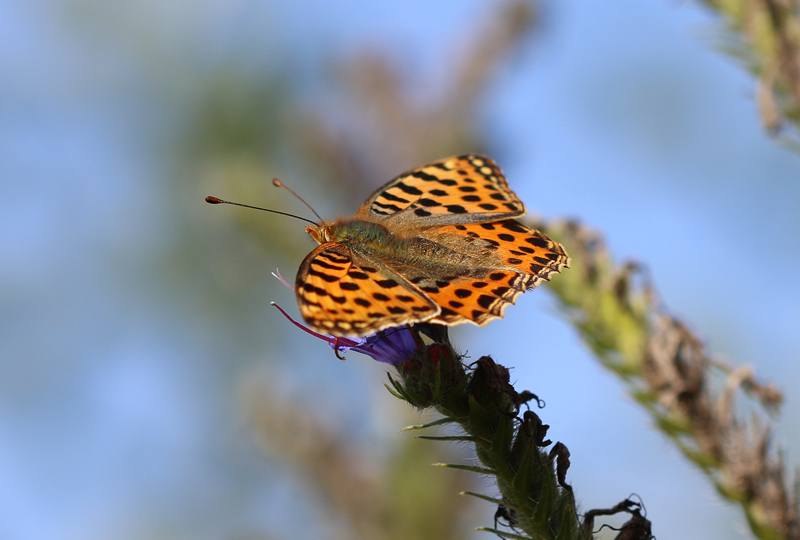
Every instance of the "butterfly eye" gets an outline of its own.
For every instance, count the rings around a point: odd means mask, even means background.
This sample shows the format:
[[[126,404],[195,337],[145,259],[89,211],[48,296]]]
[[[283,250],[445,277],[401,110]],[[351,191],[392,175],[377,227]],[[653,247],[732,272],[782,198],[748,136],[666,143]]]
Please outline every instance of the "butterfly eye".
[[[305,230],[317,243],[321,244],[329,241],[327,237],[326,230],[324,227],[314,226],[310,225],[305,227]]]

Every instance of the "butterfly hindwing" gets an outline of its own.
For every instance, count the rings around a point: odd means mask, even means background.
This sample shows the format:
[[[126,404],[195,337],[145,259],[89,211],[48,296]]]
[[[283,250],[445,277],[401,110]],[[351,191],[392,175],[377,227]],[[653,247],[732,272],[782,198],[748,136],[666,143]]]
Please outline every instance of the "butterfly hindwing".
[[[477,260],[487,263],[479,275],[474,272],[469,276],[459,276],[449,280],[438,279],[436,290],[426,289],[426,293],[441,309],[441,313],[429,322],[452,325],[470,322],[482,326],[495,319],[503,317],[505,309],[516,301],[519,295],[532,288],[569,265],[569,258],[561,246],[539,231],[529,228],[514,220],[504,220],[499,222],[440,227],[425,233],[427,237],[448,245],[466,254],[479,254]],[[451,241],[453,237],[461,238],[458,242]]]
[[[460,278],[453,281],[447,288],[441,288],[439,293],[427,293],[440,307],[441,313],[429,322],[451,326],[471,322],[479,326],[484,326],[493,320],[503,317],[506,308],[510,305],[514,304],[518,296],[526,290],[525,282],[526,276],[517,272],[505,270],[492,272],[483,279],[469,278]]]
[[[489,223],[454,225],[431,229],[422,233],[426,237],[445,239],[452,236],[460,237],[459,243],[464,251],[488,250],[496,261],[497,269],[512,269],[527,276],[525,283],[526,289],[534,287],[544,280],[548,280],[551,274],[560,272],[562,268],[569,266],[569,258],[562,246],[538,230],[532,229],[513,219],[509,219]]]
[[[525,206],[517,196],[511,191],[501,170],[491,158],[475,155],[464,155],[434,162],[402,174],[374,192],[360,208],[359,214],[375,219],[399,222],[409,222],[417,226],[426,226],[462,223],[480,223],[522,216],[525,212]]]
[[[385,328],[424,321],[438,314],[441,309],[425,295],[398,276],[353,254],[347,246],[337,243],[326,243],[319,246],[305,258],[298,272],[296,283],[296,295],[301,313],[305,321],[314,329],[328,334],[346,336],[361,336],[377,332]]]

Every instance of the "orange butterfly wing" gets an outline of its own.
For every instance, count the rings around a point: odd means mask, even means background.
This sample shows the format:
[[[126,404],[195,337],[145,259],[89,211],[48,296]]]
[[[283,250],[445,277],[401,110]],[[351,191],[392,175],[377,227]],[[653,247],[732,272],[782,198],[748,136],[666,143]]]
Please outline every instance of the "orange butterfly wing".
[[[424,321],[437,315],[440,309],[430,298],[386,267],[378,267],[352,252],[346,245],[331,242],[320,245],[303,260],[297,275],[295,289],[299,307],[304,320],[317,331],[339,336],[360,336],[375,333],[385,328]]]
[[[494,221],[524,215],[526,211],[523,203],[510,189],[502,172],[493,160],[487,157],[475,155],[465,155],[437,161],[404,173],[375,191],[359,209],[359,214],[385,222],[408,222],[416,226],[428,226],[455,223],[474,223]]]
[[[569,266],[569,258],[561,246],[539,231],[529,228],[513,219],[489,223],[460,225],[442,227],[422,234],[436,238],[448,245],[459,245],[445,240],[451,235],[462,237],[468,252],[484,251],[487,267],[482,278],[468,277],[459,277],[446,284],[440,282],[437,291],[425,292],[441,309],[441,313],[429,322],[450,325],[455,325],[470,322],[483,326],[498,318],[502,318],[507,307],[515,302],[519,295]]]

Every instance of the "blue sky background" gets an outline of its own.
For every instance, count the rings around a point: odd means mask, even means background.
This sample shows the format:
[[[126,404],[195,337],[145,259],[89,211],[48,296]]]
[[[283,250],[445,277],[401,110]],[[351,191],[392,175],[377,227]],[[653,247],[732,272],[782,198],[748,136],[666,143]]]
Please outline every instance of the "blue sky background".
[[[379,382],[385,367],[354,356],[338,363],[324,346],[290,333],[269,300],[294,308],[292,295],[267,277],[276,264],[291,276],[310,243],[296,223],[279,225],[299,251],[265,254],[256,243],[230,260],[217,232],[229,224],[224,212],[201,203],[209,184],[177,182],[173,142],[183,134],[208,73],[231,62],[243,73],[279,75],[295,100],[323,110],[331,105],[329,65],[372,47],[386,52],[408,75],[416,100],[435,98],[446,82],[444,67],[456,59],[491,2],[238,1],[105,3],[92,1],[0,1],[0,179],[4,200],[0,228],[0,537],[18,539],[239,538],[270,532],[287,537],[327,537],[321,522],[297,517],[317,514],[315,502],[291,475],[259,452],[243,419],[239,395],[245,382],[262,377],[319,407],[322,415],[357,437],[377,436],[388,445],[400,435]],[[575,217],[603,232],[615,256],[645,262],[666,305],[730,362],[753,364],[760,375],[781,385],[788,397],[775,434],[792,469],[800,463],[799,369],[800,337],[800,160],[763,135],[755,108],[753,79],[713,49],[718,23],[694,3],[568,0],[544,4],[542,27],[490,86],[478,115],[494,156],[531,212],[552,217]],[[486,329],[458,328],[453,337],[474,358],[487,353],[513,369],[518,388],[530,388],[548,401],[542,417],[572,454],[571,481],[584,508],[611,506],[634,491],[644,498],[658,538],[748,538],[741,513],[719,501],[710,485],[655,431],[615,378],[602,370],[556,313],[546,292],[535,291]],[[368,193],[334,195],[297,177],[291,182],[327,215],[354,212]],[[205,276],[224,276],[232,299],[204,297]],[[185,235],[219,257],[213,265],[182,244]]]

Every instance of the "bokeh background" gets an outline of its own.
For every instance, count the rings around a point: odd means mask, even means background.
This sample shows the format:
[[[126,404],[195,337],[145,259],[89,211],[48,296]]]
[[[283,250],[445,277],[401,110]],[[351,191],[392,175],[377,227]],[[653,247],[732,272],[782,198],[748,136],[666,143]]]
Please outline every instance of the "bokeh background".
[[[0,539],[76,539],[489,538],[470,529],[492,523],[493,506],[456,495],[462,489],[493,489],[457,472],[429,467],[436,460],[470,461],[467,449],[414,439],[398,430],[419,417],[383,390],[386,367],[354,354],[339,363],[327,347],[293,328],[268,303],[274,300],[296,315],[293,295],[269,275],[278,265],[290,279],[312,243],[297,220],[202,202],[207,194],[307,215],[306,209],[268,181],[277,175],[328,217],[352,213],[373,189],[404,170],[447,155],[478,151],[495,157],[532,213],[546,218],[573,217],[602,231],[616,256],[646,263],[665,303],[724,358],[753,366],[788,392],[775,434],[792,469],[800,462],[800,362],[800,160],[763,134],[755,108],[753,78],[718,51],[720,23],[695,2],[562,0],[534,4],[518,1],[403,2],[215,0],[119,3],[99,0],[0,1],[0,398]],[[554,308],[546,290],[536,290],[486,329],[458,327],[452,339],[474,359],[485,353],[512,367],[517,389],[530,389],[548,401],[541,417],[573,454],[569,478],[583,509],[612,506],[635,491],[644,499],[658,538],[748,538],[740,511],[720,502],[706,480],[656,431],[614,378],[599,367]]]

